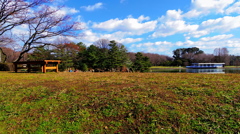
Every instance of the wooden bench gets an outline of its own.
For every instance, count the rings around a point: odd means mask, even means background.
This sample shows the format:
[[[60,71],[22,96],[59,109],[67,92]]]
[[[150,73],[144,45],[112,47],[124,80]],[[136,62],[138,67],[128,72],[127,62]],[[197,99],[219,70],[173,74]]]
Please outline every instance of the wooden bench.
[[[27,72],[31,72],[31,70],[36,69],[42,69],[40,70],[44,73],[46,73],[47,70],[56,70],[57,73],[58,71],[58,64],[62,61],[60,60],[45,60],[41,61],[27,61],[13,62],[15,69],[16,74],[18,71],[18,69],[27,69]],[[37,66],[39,67],[36,67]]]

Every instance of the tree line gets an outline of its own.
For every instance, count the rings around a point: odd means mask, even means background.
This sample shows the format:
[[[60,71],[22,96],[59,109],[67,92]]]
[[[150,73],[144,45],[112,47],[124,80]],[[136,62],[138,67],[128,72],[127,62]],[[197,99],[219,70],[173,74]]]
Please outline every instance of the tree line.
[[[100,39],[91,45],[87,47],[84,43],[80,42],[78,43],[68,42],[57,44],[51,47],[40,47],[36,49],[31,53],[27,55],[27,60],[60,60],[63,62],[59,66],[59,70],[67,70],[65,69],[72,70],[91,71],[100,72],[109,71],[113,72],[120,71],[128,71],[147,72],[152,65],[148,57],[139,52],[134,54],[134,59],[130,59],[129,54],[127,50],[124,45],[113,40],[111,41],[104,39]]]
[[[173,51],[173,55],[174,61],[173,59],[172,65],[181,66],[186,66],[191,64],[192,63],[225,63],[225,65],[238,66],[239,66],[240,56],[230,55],[228,49],[226,48],[215,48],[213,52],[213,54],[207,54],[203,51],[196,47],[191,47],[193,48],[180,48]]]
[[[53,60],[55,59],[63,61],[59,66],[60,70],[64,70],[68,69],[77,70],[87,71],[92,70],[100,72],[105,71],[137,71],[144,72],[149,71],[149,67],[154,66],[184,66],[199,62],[207,63],[208,62],[223,62],[227,65],[233,65],[238,66],[240,62],[240,57],[238,56],[229,55],[227,48],[216,48],[213,54],[205,54],[203,51],[196,47],[188,48],[179,48],[173,51],[173,57],[151,53],[146,53],[140,52],[136,53],[132,52],[128,52],[124,45],[113,40],[101,39],[95,42],[91,45],[87,47],[84,43],[80,42],[78,43],[74,43],[63,39],[58,41],[58,42],[51,46],[42,46],[35,49],[31,52],[24,55],[22,60]],[[7,62],[13,62],[15,58],[20,53],[11,49],[3,47],[3,49],[7,56]]]

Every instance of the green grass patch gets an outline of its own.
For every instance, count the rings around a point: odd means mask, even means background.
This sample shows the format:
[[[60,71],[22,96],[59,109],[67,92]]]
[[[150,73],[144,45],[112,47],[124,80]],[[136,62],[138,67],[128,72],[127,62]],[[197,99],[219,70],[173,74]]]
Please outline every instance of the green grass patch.
[[[95,133],[137,133],[239,133],[240,123],[240,86],[239,88],[240,75],[236,74],[214,74],[162,73],[83,73],[79,72],[75,73],[20,73],[0,72],[0,133]]]

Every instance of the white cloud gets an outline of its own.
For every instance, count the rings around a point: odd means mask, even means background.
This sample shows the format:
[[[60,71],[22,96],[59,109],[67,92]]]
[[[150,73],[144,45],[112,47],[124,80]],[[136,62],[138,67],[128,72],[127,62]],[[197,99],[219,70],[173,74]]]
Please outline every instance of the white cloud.
[[[92,30],[85,30],[84,32],[83,30],[84,37],[83,35],[82,39],[84,42],[85,43],[88,45],[89,45],[94,42],[98,40],[99,38],[97,34],[92,32]]]
[[[195,31],[197,30],[199,26],[198,25],[194,25],[186,24],[186,22],[182,20],[178,20],[174,21],[168,21],[163,24],[161,24],[157,30],[150,36],[154,37],[158,37],[160,36],[164,37],[176,34],[176,33],[180,33],[189,32]]]
[[[210,32],[206,30],[197,30],[199,31],[194,31],[187,34],[189,36],[193,37],[198,38],[205,35],[209,34]]]
[[[231,16],[226,16],[222,18],[212,19],[210,19],[202,22],[196,30],[196,31],[193,30],[186,34],[188,36],[189,36],[193,37],[198,38],[202,36],[207,35],[211,33],[219,32],[222,33],[227,32],[233,29],[240,28],[240,16],[233,17]]]
[[[213,41],[216,40],[214,41],[219,40],[224,40],[230,38],[234,36],[233,34],[227,34],[229,35],[224,34],[223,35],[219,35],[211,37],[206,37],[199,39],[202,41]]]
[[[77,10],[74,8],[68,8],[66,9],[70,12],[68,13],[74,14],[79,12],[79,10]]]
[[[177,10],[168,10],[167,13],[167,15],[166,15],[168,19],[170,19],[177,20],[182,19],[182,15],[181,17],[182,11],[181,10],[175,11]]]
[[[183,20],[185,16],[186,17],[194,16],[194,13],[189,12],[188,14],[182,14],[184,13],[180,10],[169,10],[165,13],[167,14],[158,19],[159,23],[159,25],[157,29],[155,31],[150,37],[156,38],[157,37],[164,37],[173,35],[179,33],[189,33],[196,32],[199,27],[199,25],[191,24],[189,22],[189,24],[185,21]],[[196,10],[195,13],[197,12]]]
[[[235,40],[230,40],[226,41],[226,45],[229,47],[232,47],[240,49],[240,39],[233,39]],[[240,51],[236,52],[239,53]]]
[[[142,21],[151,19],[148,17],[140,16],[140,17],[136,19],[131,17],[121,20],[117,18],[116,19],[112,19],[101,23],[94,23],[93,26],[94,29],[106,31],[115,31],[130,32],[132,36],[133,35],[141,35],[141,34],[150,32],[154,30],[157,24],[157,21],[152,21],[142,22]]]
[[[27,24],[23,24],[23,25],[18,26],[13,29],[12,30],[12,34],[19,36],[20,35],[28,35],[29,34],[28,30],[29,32],[28,27],[28,25]]]
[[[144,39],[140,38],[135,38],[137,39],[131,38],[127,38],[118,40],[120,42],[124,44],[127,44],[141,41]]]
[[[146,17],[142,15],[138,18],[139,23],[140,22],[141,22],[145,20],[147,21],[150,20],[150,17],[146,16],[148,17]]]
[[[188,18],[195,18],[201,16],[206,16],[210,13],[222,13],[222,14],[226,12],[225,10],[233,3],[234,3],[235,0],[191,0],[192,5],[192,9],[183,15],[183,17]],[[237,9],[238,5],[237,4],[231,8],[229,8],[227,12],[229,13],[234,11],[235,13]]]
[[[228,35],[222,35],[212,36],[214,37],[203,38],[197,41],[188,40],[184,41],[179,41],[175,43],[172,43],[172,46],[175,48],[184,47],[182,48],[193,47],[197,47],[204,51],[206,53],[211,54],[215,48],[219,48],[226,47],[229,49],[234,50],[239,50],[240,48],[240,39],[236,38],[232,39],[228,39],[232,37],[232,35],[230,34]],[[231,51],[232,54],[240,53],[236,51]]]
[[[163,22],[175,20],[181,20],[182,18],[182,12],[179,8],[179,10],[169,10],[167,11],[165,16],[163,16],[158,20],[161,22]]]
[[[93,5],[84,6],[80,7],[83,8],[87,11],[94,11],[94,10],[102,8],[103,4],[103,3],[100,2]]]
[[[62,9],[58,10],[56,14],[60,16],[64,16],[68,14],[75,14],[79,12],[79,11],[74,8],[63,7],[65,8],[60,8]]]
[[[240,27],[240,16],[233,17],[231,16],[224,16],[226,17],[216,19],[212,19],[202,22],[201,26],[200,24],[200,29],[207,29],[209,31],[214,31],[218,30],[222,32],[226,32]]]
[[[235,13],[236,13],[240,14],[240,2],[236,2],[235,4],[227,9],[226,10],[226,14]]]
[[[116,41],[121,43],[126,44],[142,41],[144,39],[142,38],[132,38],[126,37],[128,38],[124,37],[129,33],[121,32],[117,32],[110,34],[96,33],[91,30],[84,30],[83,33],[84,36],[79,38],[81,39],[79,40],[81,40],[88,45],[90,45],[94,42],[100,39],[116,40]]]
[[[200,11],[204,11],[204,13],[209,13],[210,11],[214,11],[218,13],[224,13],[224,9],[226,8],[236,0],[192,0],[192,5],[193,3],[194,8]]]
[[[138,52],[140,51],[141,52],[158,53],[164,53],[162,52],[169,54],[169,55],[173,52],[170,50],[172,45],[174,45],[170,42],[164,41],[159,41],[157,42],[148,42],[144,43],[134,44],[130,46],[130,50],[135,52],[139,51]]]
[[[151,42],[143,43],[132,45],[132,46],[140,48],[143,47],[153,47],[154,45],[154,48],[158,46],[168,46],[169,47],[173,44],[171,42],[163,41],[160,41],[156,42]]]
[[[202,12],[195,9],[191,10],[188,12],[184,14],[183,13],[183,17],[188,18],[194,18],[199,16],[203,13]]]

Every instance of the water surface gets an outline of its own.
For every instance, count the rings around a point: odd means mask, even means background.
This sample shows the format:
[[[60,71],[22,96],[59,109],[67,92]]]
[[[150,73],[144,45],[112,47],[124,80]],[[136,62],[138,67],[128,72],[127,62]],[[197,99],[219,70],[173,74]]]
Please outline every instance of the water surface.
[[[165,69],[161,68],[151,68],[151,72],[162,73],[240,73],[240,68],[226,68],[210,69],[194,69],[178,68],[179,69],[171,68],[167,69],[163,68]]]

